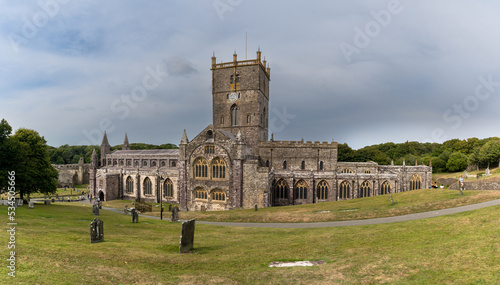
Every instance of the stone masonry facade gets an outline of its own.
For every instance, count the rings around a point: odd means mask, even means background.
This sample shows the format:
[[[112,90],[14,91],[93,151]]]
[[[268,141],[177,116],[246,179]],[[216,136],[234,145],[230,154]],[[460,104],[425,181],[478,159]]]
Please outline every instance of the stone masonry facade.
[[[212,57],[212,80],[213,122],[190,141],[184,131],[177,150],[131,150],[126,134],[122,149],[111,153],[106,133],[102,139],[100,164],[94,151],[89,171],[89,180],[92,194],[102,200],[123,199],[154,202],[178,203],[181,210],[196,211],[215,211],[245,208],[308,204],[382,195],[431,187],[432,167],[423,165],[408,166],[380,165],[374,162],[337,162],[338,146],[337,142],[279,141],[268,139],[270,69],[258,50],[256,59],[238,61],[236,53],[231,62],[216,63],[216,57]]]

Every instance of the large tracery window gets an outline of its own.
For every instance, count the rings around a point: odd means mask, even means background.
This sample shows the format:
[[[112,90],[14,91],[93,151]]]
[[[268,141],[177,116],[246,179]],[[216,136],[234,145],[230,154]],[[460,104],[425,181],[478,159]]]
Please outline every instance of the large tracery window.
[[[196,188],[194,191],[193,195],[195,199],[207,200],[208,198],[208,193],[205,189],[201,188]]]
[[[151,180],[147,177],[144,179],[143,186],[143,193],[146,195],[152,195],[152,184]]]
[[[278,181],[275,187],[275,195],[276,199],[287,199],[288,197],[288,186],[285,180],[282,179]]]
[[[205,158],[199,158],[197,159],[196,159],[193,165],[194,171],[194,177],[199,179],[208,178],[208,164]]]
[[[226,164],[224,160],[220,158],[216,158],[212,160],[212,178],[215,179],[226,179]]]
[[[414,190],[421,189],[421,178],[419,174],[415,174],[411,176],[409,184],[409,190]]]
[[[223,191],[219,189],[216,189],[211,192],[212,200],[215,201],[219,201],[224,202],[226,200],[226,196],[224,192],[225,191]]]
[[[382,195],[386,194],[390,194],[391,190],[391,186],[389,182],[387,181],[386,181],[381,185],[380,194]]]
[[[317,191],[317,197],[319,200],[323,200],[328,199],[328,183],[327,185],[326,181],[323,180],[318,184]]]
[[[361,185],[361,186],[359,190],[359,198],[368,197],[370,196],[370,192],[371,188],[370,187],[370,183],[368,181],[364,181]]]
[[[298,182],[297,183],[295,189],[295,199],[307,199],[307,185],[305,181],[301,180]]]
[[[126,180],[126,193],[133,193],[134,189],[134,184],[133,180],[129,175]]]
[[[350,198],[350,183],[346,181],[344,181],[340,184],[339,189],[339,199],[345,199]]]
[[[172,181],[168,178],[167,178],[164,183],[164,196],[170,198],[174,197],[173,196],[173,185]]]

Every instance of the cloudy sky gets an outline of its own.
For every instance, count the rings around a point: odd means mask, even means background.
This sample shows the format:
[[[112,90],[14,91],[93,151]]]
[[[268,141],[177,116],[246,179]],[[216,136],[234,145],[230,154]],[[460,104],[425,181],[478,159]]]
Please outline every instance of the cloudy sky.
[[[0,118],[5,118],[14,129],[22,127],[36,130],[52,145],[100,144],[105,129],[111,145],[121,144],[127,131],[130,142],[178,144],[184,128],[191,139],[211,122],[211,57],[214,52],[218,62],[231,61],[233,52],[237,52],[239,59],[253,59],[259,47],[271,67],[270,131],[275,139],[347,142],[353,148],[388,142],[420,141],[441,142],[447,139],[500,136],[500,58],[500,1],[393,1],[263,1],[257,0],[159,1],[77,1],[65,0],[15,1],[0,0]]]

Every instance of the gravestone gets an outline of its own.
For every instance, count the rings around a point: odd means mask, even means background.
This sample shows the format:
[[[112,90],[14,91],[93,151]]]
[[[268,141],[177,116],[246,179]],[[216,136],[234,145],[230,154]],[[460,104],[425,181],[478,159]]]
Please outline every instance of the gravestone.
[[[468,178],[467,170],[465,170],[464,173],[464,178]]]
[[[35,202],[31,201],[29,203],[29,209],[34,209],[34,203]]]
[[[93,206],[93,215],[94,215],[98,216],[99,214],[99,208],[95,203]]]
[[[44,193],[44,199],[48,198],[47,197],[46,193],[45,195]]]
[[[168,211],[171,212],[172,210],[172,204],[169,204],[169,208]]]
[[[180,240],[179,253],[186,253],[192,250],[193,248],[194,239],[195,225],[195,221],[194,219],[182,223],[181,236]]]
[[[172,209],[172,213],[171,222],[177,222],[179,220],[179,216],[178,211],[179,213],[179,208],[177,207],[173,207]]]
[[[392,205],[394,206],[394,201],[392,195],[390,195]]]
[[[203,204],[200,208],[201,212],[207,211],[206,210],[206,206],[204,205]]]
[[[137,211],[138,210],[133,209],[135,210],[132,210],[132,222],[134,223],[138,223],[139,215]]]
[[[44,203],[46,205],[51,205],[51,201],[49,200],[45,200]]]
[[[127,215],[128,215],[128,210],[127,206],[129,205],[125,205],[124,208],[124,214]]]
[[[489,167],[485,170],[485,174],[483,175],[487,176],[491,175],[490,172]]]
[[[98,201],[98,205],[99,209],[102,209],[102,201],[100,201],[99,203]]]
[[[255,211],[258,211],[258,206],[256,204],[254,208],[255,208]]]
[[[103,221],[102,221],[98,218],[94,218],[90,225],[90,231],[91,243],[96,243],[101,242],[104,240],[103,225]]]

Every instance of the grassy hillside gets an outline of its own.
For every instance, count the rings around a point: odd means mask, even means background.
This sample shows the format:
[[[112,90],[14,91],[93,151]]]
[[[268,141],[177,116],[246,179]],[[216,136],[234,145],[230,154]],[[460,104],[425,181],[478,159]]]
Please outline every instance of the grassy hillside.
[[[500,278],[500,244],[498,240],[500,207],[496,206],[474,211],[429,219],[379,225],[310,229],[281,229],[224,227],[196,224],[195,249],[191,254],[178,254],[180,230],[181,224],[141,218],[138,224],[132,224],[130,216],[102,210],[100,218],[104,221],[104,242],[90,245],[89,224],[93,218],[90,206],[77,203],[56,203],[50,206],[38,204],[31,210],[26,207],[17,208],[16,251],[17,272],[15,280],[8,276],[6,265],[0,268],[0,284],[312,284],[495,284]],[[325,260],[328,264],[312,267],[268,268],[271,261],[290,261],[294,260]],[[421,193],[413,190],[406,199],[417,206]],[[371,207],[371,199],[357,199],[357,208]],[[6,245],[9,239],[8,231],[0,231],[0,238]],[[290,208],[280,207],[275,215],[283,215],[289,212]],[[7,207],[0,205],[0,214],[7,218]],[[5,245],[1,252],[4,257],[9,256]],[[237,216],[239,211],[227,211]]]

